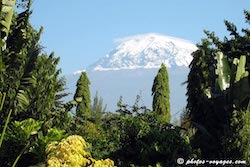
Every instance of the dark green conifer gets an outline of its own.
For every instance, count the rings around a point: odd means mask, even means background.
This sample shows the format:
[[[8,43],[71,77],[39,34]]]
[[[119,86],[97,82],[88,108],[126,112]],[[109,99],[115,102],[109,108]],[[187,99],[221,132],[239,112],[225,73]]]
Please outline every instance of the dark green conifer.
[[[170,122],[170,100],[169,93],[170,93],[168,77],[168,72],[166,66],[163,64],[162,64],[154,80],[153,87],[152,87],[153,105],[152,104],[153,111],[154,111],[159,115],[161,116],[162,120],[167,121],[165,122]]]
[[[81,76],[80,77],[77,82],[77,88],[76,92],[74,96],[74,100],[78,103],[76,109],[76,115],[77,117],[81,117],[85,115],[90,115],[91,113],[91,105],[90,92],[89,88],[90,82],[87,76],[86,72],[82,72]]]

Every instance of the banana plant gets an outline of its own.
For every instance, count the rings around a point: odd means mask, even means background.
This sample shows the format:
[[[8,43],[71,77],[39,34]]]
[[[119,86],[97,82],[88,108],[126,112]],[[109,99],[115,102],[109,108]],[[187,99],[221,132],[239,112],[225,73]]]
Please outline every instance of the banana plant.
[[[233,98],[232,99],[233,103],[237,108],[241,108],[243,104],[245,104],[245,102],[249,101],[250,93],[250,87],[249,78],[248,80],[249,73],[246,69],[246,55],[241,55],[239,59],[238,58],[234,58],[232,63],[231,68],[230,68],[228,60],[225,55],[221,52],[217,52],[216,54],[217,64],[216,74],[218,75],[217,82],[221,90],[221,91],[225,91],[227,89],[232,89],[231,94],[228,95]]]
[[[2,51],[5,49],[6,41],[9,31],[11,23],[12,17],[13,15],[16,2],[16,0],[2,0],[0,4],[0,40],[0,49],[1,47],[0,54],[0,73],[3,69],[2,55]]]
[[[233,85],[234,85],[233,90],[234,103],[238,108],[242,108],[242,106],[247,106],[250,98],[250,86],[249,77],[249,73],[250,72],[246,71],[246,56],[241,56],[239,60],[237,59],[234,60],[234,66],[237,66],[237,70],[235,76],[234,82]]]
[[[222,52],[218,52],[217,54],[216,52],[217,66],[216,73],[218,76],[218,77],[217,81],[221,90],[223,91],[230,87],[231,70],[229,66],[228,60],[226,58]]]

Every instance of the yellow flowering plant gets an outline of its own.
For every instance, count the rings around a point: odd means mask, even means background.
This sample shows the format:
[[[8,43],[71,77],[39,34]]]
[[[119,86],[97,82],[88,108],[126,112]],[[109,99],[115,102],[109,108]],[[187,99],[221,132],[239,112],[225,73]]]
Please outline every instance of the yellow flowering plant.
[[[47,166],[50,167],[114,167],[114,163],[113,161],[109,159],[101,160],[96,160],[93,158],[88,150],[90,149],[90,144],[84,140],[81,136],[76,135],[72,135],[64,139],[60,142],[53,142],[48,145],[46,149],[47,159]]]

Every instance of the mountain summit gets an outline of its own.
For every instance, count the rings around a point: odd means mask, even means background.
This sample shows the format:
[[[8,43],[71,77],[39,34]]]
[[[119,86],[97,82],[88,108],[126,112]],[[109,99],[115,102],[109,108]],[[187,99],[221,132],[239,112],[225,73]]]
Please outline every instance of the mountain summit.
[[[152,33],[148,33],[150,34],[137,35],[124,38],[115,41],[118,42],[118,46],[98,61],[88,68],[92,71],[106,71],[111,70],[134,69],[138,69],[142,68],[146,69],[155,68],[159,68],[162,63],[165,63],[168,68],[175,66],[188,66],[192,59],[191,53],[197,49],[195,45],[189,41],[173,37]]]

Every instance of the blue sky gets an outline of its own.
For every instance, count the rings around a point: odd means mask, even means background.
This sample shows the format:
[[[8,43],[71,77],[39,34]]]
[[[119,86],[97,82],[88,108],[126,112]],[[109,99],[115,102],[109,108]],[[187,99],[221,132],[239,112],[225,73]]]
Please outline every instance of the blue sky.
[[[72,73],[77,70],[85,68],[96,61],[107,53],[117,45],[114,42],[115,39],[138,34],[151,33],[158,33],[185,39],[197,44],[201,38],[205,37],[203,30],[206,29],[214,32],[220,37],[227,36],[228,34],[223,22],[225,19],[234,23],[238,26],[239,30],[243,27],[250,26],[245,24],[243,12],[244,9],[250,10],[250,0],[212,0],[208,1],[194,0],[117,0],[74,0],[70,1],[62,0],[34,0],[32,7],[33,11],[31,22],[37,29],[42,25],[45,29],[41,39],[41,43],[45,48],[44,50],[48,53],[55,50],[56,56],[62,57],[59,65],[65,75]]]

